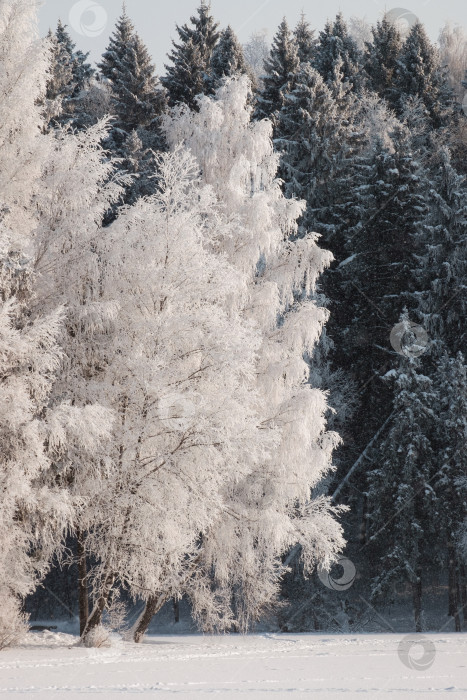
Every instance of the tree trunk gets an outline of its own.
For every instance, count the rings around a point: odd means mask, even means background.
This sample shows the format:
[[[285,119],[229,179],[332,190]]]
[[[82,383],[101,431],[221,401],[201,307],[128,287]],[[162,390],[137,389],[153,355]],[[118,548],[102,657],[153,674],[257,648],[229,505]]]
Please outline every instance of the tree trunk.
[[[78,528],[77,535],[77,548],[78,570],[79,612],[80,634],[81,637],[83,635],[89,615],[89,603],[87,579],[87,568],[84,535]]]
[[[461,563],[459,568],[460,572],[460,582],[461,598],[463,618],[463,626],[465,630],[467,618],[467,582],[465,565]]]
[[[148,628],[152,618],[162,607],[168,599],[168,596],[162,594],[158,596],[151,596],[147,601],[144,609],[134,627],[133,638],[135,643],[140,643],[142,640]]]
[[[413,600],[414,617],[415,625],[415,630],[417,633],[422,632],[422,572],[420,566],[416,570],[416,577],[412,584]]]
[[[455,558],[454,547],[452,542],[448,542],[448,614],[450,617],[454,617],[457,606],[456,595],[456,581]]]
[[[362,517],[360,527],[360,531],[359,535],[360,545],[363,546],[367,544],[367,537],[368,515],[368,495],[365,491],[363,494]]]
[[[83,638],[87,636],[90,632],[101,624],[103,614],[112,589],[115,578],[114,574],[108,574],[105,580],[102,588],[102,592],[94,606],[92,611],[87,620],[84,631],[81,636]]]
[[[178,623],[180,619],[180,602],[178,598],[174,597],[173,599],[173,603],[174,615],[175,623]]]
[[[448,592],[449,596],[448,611],[448,615],[454,618],[456,633],[461,631],[460,613],[459,609],[461,598],[461,591],[459,585],[457,563],[455,548],[454,543],[450,542],[448,544]]]
[[[457,574],[457,566],[456,569],[456,603],[454,619],[455,621],[455,632],[461,632],[461,620],[459,607],[460,607],[461,594],[460,593],[459,578]]]

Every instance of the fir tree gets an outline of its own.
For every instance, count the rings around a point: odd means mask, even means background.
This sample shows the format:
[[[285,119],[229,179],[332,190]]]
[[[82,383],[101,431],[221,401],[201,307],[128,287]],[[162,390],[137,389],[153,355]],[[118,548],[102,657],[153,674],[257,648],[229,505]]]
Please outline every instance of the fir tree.
[[[59,125],[69,124],[74,128],[83,128],[87,121],[86,115],[83,111],[82,94],[88,87],[95,71],[87,61],[89,54],[85,54],[78,50],[72,41],[66,26],[59,20],[55,33],[49,32],[49,39],[51,43],[51,60],[50,77],[47,83],[46,95],[47,115],[52,125],[61,124]]]
[[[394,379],[394,413],[389,431],[373,455],[374,466],[368,473],[368,512],[370,528],[369,555],[372,574],[372,599],[389,602],[392,598],[394,585],[401,582],[411,582],[415,631],[422,631],[422,589],[424,573],[431,557],[429,553],[429,538],[435,529],[433,489],[430,485],[433,461],[433,448],[430,437],[436,425],[436,418],[433,409],[436,399],[436,393],[431,380],[420,371],[420,360],[409,356],[402,358],[398,367],[387,374],[386,380]],[[410,332],[409,316],[405,311],[400,319]]]
[[[334,22],[328,21],[325,26],[324,30],[320,32],[318,43],[315,53],[313,64],[328,85],[333,83],[339,71],[341,75],[341,81],[348,82],[354,87],[359,87],[361,80],[359,75],[361,58],[357,45],[350,35],[347,26],[341,13],[339,13]]]
[[[229,25],[221,34],[218,42],[213,51],[210,64],[210,82],[212,90],[215,91],[220,85],[223,79],[238,74],[246,74],[254,81],[254,76],[251,70],[246,63],[242,47],[232,29]]]
[[[465,568],[459,552],[458,539],[466,518],[467,486],[467,369],[463,355],[459,352],[453,359],[445,353],[439,360],[435,372],[438,398],[436,406],[438,421],[436,435],[438,446],[437,462],[432,484],[436,494],[436,539],[433,543],[437,556],[438,564],[448,570],[448,614],[454,618],[456,631],[461,631],[461,612],[462,608],[464,621],[467,617],[465,608],[466,588]]]
[[[310,23],[306,20],[304,12],[303,14],[302,12],[300,20],[295,28],[293,33],[297,46],[297,52],[300,63],[311,63],[314,56],[316,46],[315,31],[310,28]]]
[[[353,290],[350,317],[354,319],[356,329],[361,331],[365,328],[371,339],[370,344],[380,359],[374,364],[369,359],[374,353],[370,350],[365,359],[366,370],[377,371],[381,356],[378,347],[387,347],[390,329],[396,324],[403,307],[416,289],[413,271],[419,247],[418,224],[427,211],[426,191],[427,187],[426,173],[411,146],[410,133],[405,129],[399,126],[392,135],[392,144],[385,144],[381,138],[377,139],[374,150],[356,160],[352,199],[342,208],[347,209],[348,233],[347,249],[349,258],[342,262],[340,273]]]
[[[277,126],[278,117],[285,100],[285,95],[290,92],[293,86],[294,78],[299,68],[298,48],[294,37],[290,30],[285,17],[279,27],[273,41],[269,57],[264,64],[265,73],[262,77],[263,85],[257,96],[257,104],[255,112],[255,119],[269,118],[273,123],[273,127]]]
[[[419,310],[421,322],[426,328],[435,347],[438,358],[444,350],[454,354],[466,347],[467,335],[465,320],[467,315],[467,191],[464,177],[457,174],[452,165],[449,151],[444,147],[440,152],[434,178],[429,192],[430,209],[421,225],[420,234],[424,242],[424,254],[419,257],[419,269],[420,285],[424,291],[420,298]]]
[[[412,28],[408,37],[402,47],[395,76],[395,88],[401,92],[400,105],[402,111],[406,98],[415,96],[422,100],[429,115],[433,127],[438,128],[446,124],[452,114],[452,94],[447,81],[447,76],[442,69],[438,50],[430,41],[422,24],[417,22]]]
[[[376,27],[372,27],[373,41],[366,44],[366,51],[364,59],[364,68],[370,80],[370,86],[380,97],[386,100],[391,106],[395,106],[399,98],[394,82],[395,74],[402,45],[402,39],[394,23],[384,17],[382,21],[377,22]]]
[[[163,147],[159,126],[160,117],[165,109],[165,93],[161,88],[152,62],[147,49],[141,40],[124,8],[108,46],[98,66],[103,77],[110,87],[111,96],[110,103],[113,119],[111,131],[105,145],[112,154],[120,160],[119,168],[135,176],[128,186],[124,199],[124,203],[133,203],[139,196],[151,194],[154,190],[154,152]],[[115,216],[115,208],[107,216],[107,223]]]
[[[126,135],[139,128],[150,128],[163,109],[164,105],[163,93],[159,88],[158,79],[155,73],[155,69],[146,47],[141,40],[125,10],[117,22],[116,27],[109,44],[98,66],[104,78],[108,80],[112,89],[112,104],[116,130],[125,132]]]
[[[281,155],[280,175],[284,182],[284,191],[287,197],[303,199],[307,202],[307,209],[302,220],[303,230],[319,230],[322,234],[332,229],[332,225],[328,223],[326,213],[332,204],[333,192],[333,181],[343,157],[345,133],[335,100],[318,72],[308,63],[303,63],[295,77],[293,91],[284,95],[284,103],[279,114],[276,132],[275,146]]]
[[[190,18],[191,26],[185,25],[176,27],[180,43],[173,42],[174,47],[169,56],[172,66],[165,66],[167,73],[161,80],[168,93],[170,106],[185,102],[191,109],[197,109],[196,96],[210,92],[210,82],[209,77],[212,54],[219,38],[216,24],[211,14],[209,5],[203,0],[197,11],[197,15]]]
[[[411,147],[410,134],[399,126],[390,138],[381,131],[369,149],[353,160],[353,178],[334,210],[334,216],[341,219],[338,229],[337,262],[335,270],[329,277],[327,293],[332,300],[329,332],[335,343],[334,362],[359,389],[359,404],[348,430],[352,437],[343,460],[349,459],[351,466],[387,419],[392,399],[392,387],[381,380],[390,367],[391,352],[390,335],[405,304],[415,307],[414,294],[418,287],[413,270],[420,250],[418,223],[426,213],[426,173]],[[366,487],[363,476],[358,488],[364,491]]]

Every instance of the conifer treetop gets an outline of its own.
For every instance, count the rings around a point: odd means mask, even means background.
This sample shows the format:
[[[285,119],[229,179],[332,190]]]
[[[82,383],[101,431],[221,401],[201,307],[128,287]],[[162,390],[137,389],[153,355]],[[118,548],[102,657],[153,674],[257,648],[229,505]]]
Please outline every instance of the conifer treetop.
[[[430,40],[422,23],[418,22],[413,25],[400,53],[395,79],[396,86],[402,94],[401,104],[406,97],[415,96],[422,100],[429,114],[432,124],[436,128],[443,125],[447,116],[452,100],[452,94],[448,85],[447,79],[442,69],[439,52],[437,48]]]
[[[163,108],[163,94],[159,88],[155,68],[147,48],[141,39],[128,15],[124,6],[108,45],[98,66],[102,74],[109,82],[112,88],[112,100],[114,112],[117,117],[117,126],[128,134],[135,129],[149,126],[154,119],[158,116]]]
[[[214,88],[219,86],[220,81],[226,77],[230,77],[236,74],[248,74],[252,78],[251,71],[246,63],[242,47],[230,24],[226,29],[222,31],[218,42],[213,51],[210,64],[213,84]]]
[[[309,22],[306,19],[305,13],[302,11],[300,19],[294,30],[294,37],[297,44],[297,50],[299,59],[301,63],[311,62],[313,57],[316,44],[315,31],[311,29]]]
[[[265,73],[262,77],[263,87],[258,96],[255,117],[259,119],[264,118],[270,118],[276,125],[279,112],[284,102],[284,95],[291,91],[294,79],[300,64],[296,40],[288,25],[286,18],[284,17],[273,40],[269,56],[265,61],[264,65]]]
[[[197,110],[197,105],[196,97],[201,94],[210,92],[210,81],[209,77],[211,57],[219,38],[218,25],[214,20],[210,12],[210,6],[203,1],[197,10],[197,14],[190,18],[191,25],[185,24],[181,26],[176,25],[179,41],[172,40],[173,48],[167,56],[173,65],[165,65],[166,75],[161,78],[161,82],[168,92],[169,102],[172,106],[182,102]]]
[[[359,83],[359,74],[360,53],[356,43],[350,35],[342,13],[338,13],[334,21],[327,21],[323,31],[321,31],[315,53],[314,66],[321,74],[325,81],[329,84],[335,80],[336,71],[338,67],[343,81],[348,81],[356,87]]]

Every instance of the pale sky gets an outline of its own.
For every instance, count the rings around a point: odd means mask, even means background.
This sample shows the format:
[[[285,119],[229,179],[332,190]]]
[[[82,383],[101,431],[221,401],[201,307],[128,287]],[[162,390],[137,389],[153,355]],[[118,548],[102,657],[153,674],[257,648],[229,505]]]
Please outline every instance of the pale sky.
[[[432,39],[436,39],[440,29],[447,20],[467,28],[467,0],[401,0],[407,3],[399,5],[397,0],[392,4],[379,0],[286,0],[211,0],[212,12],[222,28],[230,23],[243,43],[254,31],[266,29],[271,39],[284,14],[292,26],[296,23],[303,9],[311,26],[318,30],[322,28],[327,18],[333,18],[340,9],[346,17],[356,16],[364,18],[371,24],[382,17],[385,11],[396,9],[417,16],[426,26]],[[50,26],[54,27],[59,18],[68,25],[73,39],[83,51],[90,51],[92,60],[97,60],[107,45],[108,39],[122,6],[121,0],[44,0],[39,13],[41,34],[45,35]],[[158,74],[164,73],[163,65],[171,45],[171,38],[175,37],[175,23],[184,24],[197,8],[200,0],[127,0],[127,9],[140,35],[147,45],[154,59]]]

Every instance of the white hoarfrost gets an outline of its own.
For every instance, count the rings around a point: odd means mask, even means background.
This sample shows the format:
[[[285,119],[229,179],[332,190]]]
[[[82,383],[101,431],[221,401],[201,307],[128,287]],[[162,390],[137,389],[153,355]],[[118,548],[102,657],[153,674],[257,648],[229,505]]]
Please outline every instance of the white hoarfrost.
[[[171,596],[189,595],[203,628],[246,628],[275,597],[282,572],[281,555],[300,542],[306,568],[331,565],[344,541],[329,500],[318,495],[317,486],[332,468],[332,452],[339,438],[325,429],[326,395],[310,386],[308,362],[328,316],[312,299],[316,279],[332,258],[316,245],[316,234],[297,237],[297,221],[305,205],[285,198],[276,179],[277,163],[268,122],[250,123],[248,79],[229,80],[213,98],[201,99],[199,114],[180,109],[165,125],[172,151],[159,159],[157,194],[122,210],[113,225],[102,228],[103,216],[123,191],[100,145],[108,129],[104,120],[84,133],[47,132],[40,109],[47,73],[49,47],[36,38],[35,0],[0,0],[0,417],[0,647],[16,642],[25,629],[19,600],[33,589],[60,547],[65,527],[74,528],[92,561],[93,607],[86,629],[88,644],[100,636],[103,613],[117,587],[124,587],[156,609]],[[140,621],[139,638],[143,632],[148,621]]]
[[[232,300],[238,311],[260,334],[261,343],[257,353],[255,373],[249,378],[251,391],[258,395],[261,430],[270,435],[275,447],[263,461],[254,463],[250,458],[246,475],[224,488],[226,506],[212,527],[203,534],[199,565],[187,588],[201,620],[206,627],[229,626],[233,622],[244,629],[274,597],[283,568],[280,557],[295,543],[301,543],[306,572],[318,564],[328,567],[343,544],[342,532],[328,498],[313,496],[313,490],[332,467],[332,450],[338,442],[338,435],[325,431],[326,395],[308,384],[309,366],[304,358],[311,356],[327,317],[326,310],[318,307],[311,297],[318,276],[331,260],[330,254],[317,248],[315,233],[296,238],[297,220],[304,208],[304,203],[284,198],[276,178],[278,156],[273,152],[270,122],[252,123],[248,97],[250,87],[247,77],[229,79],[213,98],[200,98],[198,113],[182,107],[165,123],[169,144],[176,149],[182,144],[197,158],[203,180],[215,194],[219,212],[230,224],[211,240],[212,250],[226,258],[242,279],[241,294]]]
[[[60,363],[60,351],[56,341],[62,314],[56,309],[47,317],[32,317],[30,305],[33,294],[30,258],[33,242],[32,232],[35,224],[35,203],[40,191],[39,179],[42,161],[48,150],[48,141],[40,135],[41,118],[35,102],[43,89],[47,56],[34,31],[35,3],[31,1],[17,2],[2,0],[0,4],[0,378],[0,647],[15,643],[24,631],[26,619],[20,613],[20,597],[32,591],[54,548],[56,537],[68,514],[66,497],[56,488],[47,488],[41,484],[41,477],[48,468],[46,410],[54,374]]]
[[[225,508],[224,489],[248,474],[252,464],[261,464],[266,458],[271,445],[270,436],[259,428],[260,407],[257,394],[251,390],[261,338],[257,328],[239,313],[232,300],[243,294],[242,277],[226,259],[211,250],[213,241],[226,235],[229,224],[218,214],[214,192],[197,179],[194,159],[186,150],[178,149],[159,161],[159,192],[124,211],[96,244],[102,265],[100,302],[119,308],[109,330],[111,339],[106,352],[106,365],[95,379],[96,391],[106,392],[107,401],[117,416],[114,428],[113,446],[109,453],[114,472],[100,488],[95,489],[89,511],[87,546],[100,563],[93,572],[96,605],[90,619],[90,629],[100,618],[99,606],[103,606],[113,585],[124,585],[135,596],[159,595],[165,598],[178,593],[198,553],[200,536],[210,528]]]
[[[76,237],[82,223],[82,212],[77,216],[69,200],[79,201],[82,191],[91,180],[92,162],[88,159],[80,174],[76,157],[82,153],[81,144],[68,140],[66,147],[45,131],[39,104],[44,93],[49,59],[49,45],[38,40],[36,15],[37,3],[33,0],[0,0],[0,374],[0,520],[0,646],[14,643],[24,629],[26,618],[20,614],[20,599],[32,591],[49,566],[53,553],[60,549],[64,529],[75,517],[66,480],[60,478],[68,453],[80,454],[109,434],[109,412],[98,406],[73,405],[66,384],[57,391],[57,378],[69,358],[61,341],[67,321],[68,299],[54,288],[54,269],[66,274],[64,262],[69,249],[61,236],[65,221]],[[75,176],[65,183],[52,172],[57,160]],[[84,274],[76,287],[84,297],[89,278]],[[48,257],[49,266],[40,269],[40,263],[55,245],[55,258]],[[85,171],[87,180],[79,178]],[[68,285],[75,281],[69,276]]]

